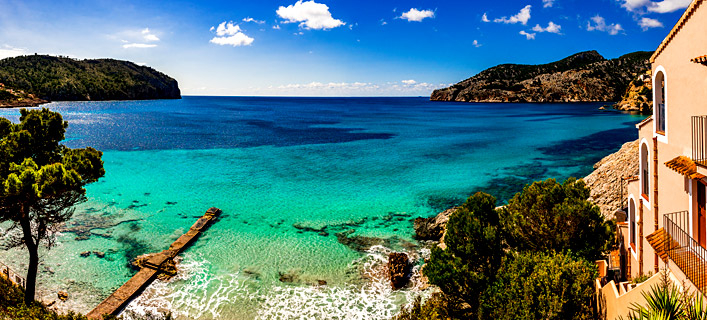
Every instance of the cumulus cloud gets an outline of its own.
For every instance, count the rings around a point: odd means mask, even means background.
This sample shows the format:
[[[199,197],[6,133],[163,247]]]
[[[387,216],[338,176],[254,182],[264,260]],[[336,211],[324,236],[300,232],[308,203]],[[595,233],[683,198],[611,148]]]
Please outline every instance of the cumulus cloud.
[[[537,25],[531,29],[534,31],[539,32],[544,32],[560,34],[561,32],[561,25],[558,25],[550,21],[547,27],[543,28],[539,24],[535,24]]]
[[[133,48],[153,48],[158,46],[155,44],[136,43],[127,43],[122,46],[122,47],[126,49]]]
[[[529,33],[525,31],[520,31],[519,34],[526,36],[527,40],[534,40],[536,35],[536,33]]]
[[[531,5],[528,5],[521,9],[519,13],[513,16],[509,17],[503,17],[495,19],[494,22],[501,23],[511,24],[520,23],[524,25],[526,25],[528,21],[531,17]]]
[[[254,39],[244,34],[241,29],[239,25],[224,21],[216,27],[211,27],[212,33],[215,29],[216,36],[209,41],[212,43],[220,45],[243,46],[248,46],[253,43]]]
[[[153,42],[161,40],[153,33],[148,29],[150,28],[146,28],[142,30],[143,39],[148,42]]]
[[[262,20],[257,20],[253,18],[249,17],[242,19],[243,22],[253,22],[259,24],[263,24],[266,22]]]
[[[478,40],[473,40],[473,41],[472,45],[477,48],[482,46],[483,45],[479,43]]]
[[[413,85],[417,83],[417,81],[413,80],[402,80],[401,82],[407,85]]]
[[[607,24],[604,18],[598,15],[597,15],[593,17],[592,16],[591,21],[588,22],[587,27],[587,31],[598,31],[607,32],[611,35],[615,35],[624,30],[620,24]]]
[[[542,0],[543,4],[544,9],[545,8],[552,7],[554,5],[554,1],[556,0]]]
[[[318,30],[325,30],[335,28],[346,24],[345,22],[333,18],[327,5],[314,2],[313,0],[305,2],[299,0],[294,5],[290,5],[286,7],[280,6],[276,12],[278,16],[286,20],[287,23],[291,23],[300,22],[299,26],[302,28]]]
[[[6,58],[19,56],[27,54],[25,49],[20,48],[16,48],[8,45],[3,45],[0,49],[0,59],[4,59]]]
[[[649,18],[645,18],[644,16],[639,22],[639,26],[645,31],[651,28],[661,28],[665,26],[659,21],[655,19]]]
[[[683,9],[688,7],[693,0],[669,0],[657,1],[657,2],[649,0],[617,0],[622,2],[622,7],[626,8],[627,10],[632,12],[643,13],[647,10],[648,12],[661,13],[668,13]]]
[[[431,10],[419,10],[415,8],[411,8],[409,11],[402,13],[402,15],[398,18],[404,19],[410,21],[421,22],[423,19],[428,18],[434,18],[435,13]]]
[[[483,22],[490,22],[486,13],[484,13],[481,20]]]

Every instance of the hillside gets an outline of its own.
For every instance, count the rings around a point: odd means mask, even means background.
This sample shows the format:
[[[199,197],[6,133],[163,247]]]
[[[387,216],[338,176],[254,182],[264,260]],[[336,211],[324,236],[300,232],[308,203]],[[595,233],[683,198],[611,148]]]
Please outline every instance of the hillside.
[[[628,54],[615,59],[608,60],[595,51],[578,53],[556,62],[540,65],[505,64],[490,68],[474,76],[447,88],[435,90],[431,95],[431,100],[444,101],[479,102],[577,102],[600,101],[617,101],[621,99],[631,81],[638,75],[650,69],[649,59],[652,52],[637,52]]]
[[[22,92],[23,95],[30,95],[40,99],[51,101],[125,100],[162,99],[177,99],[181,97],[177,81],[170,77],[149,67],[137,65],[131,62],[111,59],[83,60],[42,55],[31,55],[4,59],[0,61],[0,82],[6,91]],[[13,99],[8,94],[4,98]],[[9,101],[0,97],[0,105],[2,100]]]

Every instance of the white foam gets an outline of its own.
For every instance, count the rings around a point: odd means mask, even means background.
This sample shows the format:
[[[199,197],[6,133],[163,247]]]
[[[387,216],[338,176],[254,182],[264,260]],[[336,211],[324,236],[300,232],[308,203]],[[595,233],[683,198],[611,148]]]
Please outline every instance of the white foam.
[[[374,246],[363,257],[353,262],[351,266],[363,275],[366,280],[361,284],[356,284],[316,286],[276,283],[272,285],[257,283],[235,274],[223,276],[215,276],[209,272],[210,263],[202,258],[187,256],[179,265],[179,272],[173,279],[167,282],[157,280],[145,290],[143,294],[129,305],[123,315],[126,320],[133,320],[132,314],[140,316],[150,313],[170,311],[175,319],[240,319],[245,318],[268,319],[390,319],[398,313],[401,305],[411,301],[421,293],[418,280],[413,278],[409,289],[393,291],[387,276],[387,258],[390,250],[381,246]]]

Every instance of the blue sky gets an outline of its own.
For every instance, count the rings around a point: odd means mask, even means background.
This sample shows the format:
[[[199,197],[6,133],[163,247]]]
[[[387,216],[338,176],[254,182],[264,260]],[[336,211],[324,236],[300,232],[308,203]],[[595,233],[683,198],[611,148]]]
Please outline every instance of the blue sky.
[[[655,49],[680,17],[691,0],[564,0],[430,1],[348,0],[170,1],[76,0],[70,1],[0,0],[0,58],[17,55],[39,53],[85,58],[117,58],[151,66],[177,79],[184,95],[380,96],[428,96],[432,89],[458,82],[492,66],[503,63],[533,64],[551,62],[580,51],[596,50],[607,58],[614,58],[633,51]]]

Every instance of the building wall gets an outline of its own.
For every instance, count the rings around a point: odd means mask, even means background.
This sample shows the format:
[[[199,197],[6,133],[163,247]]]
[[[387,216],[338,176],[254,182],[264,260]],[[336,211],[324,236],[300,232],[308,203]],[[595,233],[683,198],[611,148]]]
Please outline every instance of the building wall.
[[[696,182],[687,178],[665,166],[666,162],[680,155],[692,157],[692,115],[707,115],[707,66],[689,61],[699,56],[707,55],[707,15],[707,4],[702,4],[694,13],[672,40],[656,58],[652,66],[654,80],[659,72],[663,72],[665,79],[666,127],[665,135],[655,134],[657,122],[655,112],[653,120],[639,128],[639,139],[648,146],[649,155],[647,160],[649,167],[649,189],[648,200],[640,200],[643,205],[643,238],[641,242],[643,249],[643,273],[654,272],[655,260],[654,251],[644,238],[655,231],[655,196],[653,192],[654,184],[653,174],[655,169],[654,158],[653,138],[657,136],[658,158],[657,170],[658,174],[658,228],[663,227],[663,214],[687,210],[692,213],[696,209],[691,196],[697,186]],[[636,199],[638,207],[639,199],[643,199],[640,192],[641,180],[630,183],[628,193]],[[631,274],[636,277],[639,273],[638,261],[632,261]],[[697,222],[693,213],[693,225]],[[654,90],[654,95],[659,94],[658,90]],[[664,265],[659,260],[659,268]],[[706,173],[707,169],[699,168]],[[660,85],[654,81],[654,86]],[[657,102],[660,98],[655,96]]]

